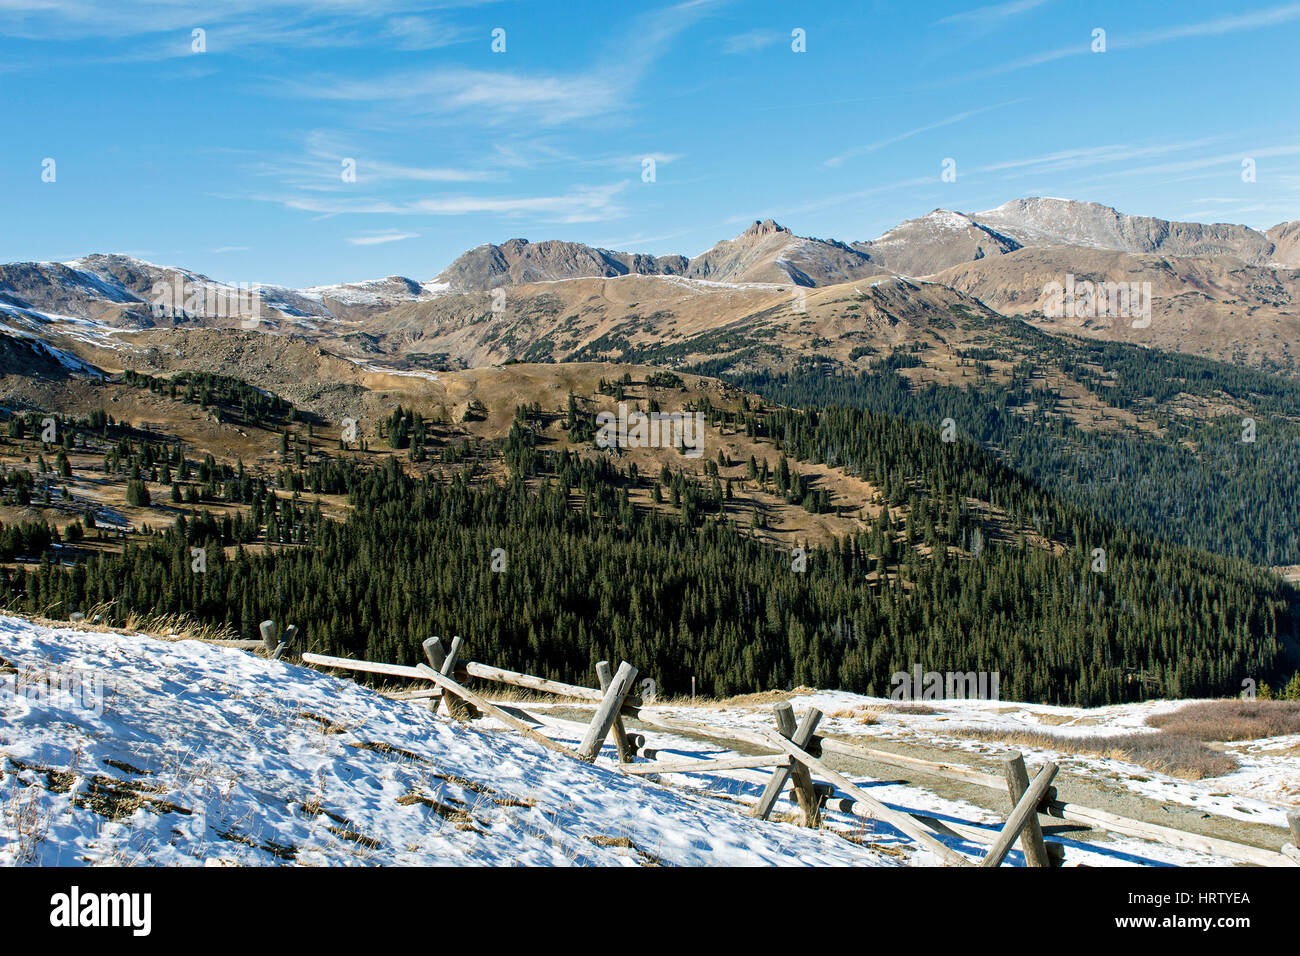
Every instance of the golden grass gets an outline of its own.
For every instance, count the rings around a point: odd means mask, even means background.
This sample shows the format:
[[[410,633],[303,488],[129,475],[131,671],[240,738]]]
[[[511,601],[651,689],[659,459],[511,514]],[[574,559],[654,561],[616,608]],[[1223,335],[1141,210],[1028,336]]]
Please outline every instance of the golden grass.
[[[848,719],[866,725],[871,725],[879,723],[881,711],[879,707],[865,706],[842,709],[831,714],[832,718]]]
[[[1293,701],[1225,699],[1190,703],[1172,712],[1148,716],[1146,723],[1161,730],[1204,741],[1242,741],[1300,733],[1300,702]]]
[[[141,615],[134,612],[128,615],[124,627],[166,641],[196,640],[200,641],[237,640],[241,637],[230,625],[223,623],[211,623],[197,622],[184,613],[169,613]]]
[[[1113,735],[1067,736],[1033,730],[999,731],[962,728],[950,731],[954,736],[985,741],[1013,744],[1040,750],[1052,750],[1064,753],[1124,760],[1154,771],[1193,780],[1224,775],[1237,769],[1239,764],[1232,756],[1221,753],[1190,737],[1165,732]]]
[[[85,610],[85,620],[73,621],[53,615],[60,607],[51,604],[35,614],[28,614],[9,607],[1,609],[6,613],[25,618],[39,625],[94,633],[127,632],[142,634],[155,639],[172,642],[185,640],[214,641],[240,639],[240,635],[228,624],[199,622],[184,613],[148,613],[129,612],[123,620],[115,611],[116,602],[102,602]]]

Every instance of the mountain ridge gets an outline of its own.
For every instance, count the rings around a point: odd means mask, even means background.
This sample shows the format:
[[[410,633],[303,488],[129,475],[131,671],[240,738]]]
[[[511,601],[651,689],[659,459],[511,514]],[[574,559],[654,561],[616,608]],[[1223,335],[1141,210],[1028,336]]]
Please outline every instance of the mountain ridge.
[[[1300,272],[1275,261],[1300,260],[1300,222],[1281,223],[1264,233],[1240,225],[1180,223],[1125,215],[1101,204],[1038,198],[1011,201],[984,213],[966,214],[940,208],[896,226],[873,240],[851,243],[798,235],[772,218],[759,219],[692,258],[616,252],[561,240],[513,240],[474,247],[427,282],[401,276],[296,289],[276,285],[232,286],[199,273],[118,254],[95,254],[68,261],[0,264],[0,332],[43,339],[92,363],[108,356],[80,348],[118,350],[126,333],[169,329],[236,328],[298,336],[361,363],[415,356],[413,370],[509,361],[570,361],[675,349],[699,362],[720,358],[723,338],[766,334],[772,319],[780,318],[784,349],[800,347],[787,332],[802,326],[803,350],[831,355],[836,341],[893,346],[896,329],[914,326],[919,316],[973,301],[1055,332],[1139,343],[1296,374],[1300,360],[1290,347],[1300,336]],[[1070,276],[1096,283],[1147,282],[1161,318],[1149,333],[1100,317],[1078,321],[1045,315],[1044,290]],[[852,327],[868,312],[828,310],[828,303],[868,295],[881,310],[869,329]],[[815,314],[802,315],[813,292],[831,293]],[[882,299],[881,281],[904,282]],[[938,287],[949,287],[954,296],[938,296]]]
[[[919,276],[935,275],[956,264],[1007,254],[1022,248],[1062,245],[1174,256],[1231,256],[1251,265],[1275,268],[1300,268],[1300,220],[1281,222],[1263,231],[1239,224],[1186,222],[1126,214],[1099,203],[1043,197],[1014,199],[983,212],[967,213],[941,207],[898,224],[872,240],[847,241],[801,236],[771,218],[754,220],[746,229],[694,256],[624,252],[561,239],[530,240],[519,237],[466,250],[431,279],[423,281],[401,275],[296,288],[270,283],[251,284],[281,304],[310,315],[319,309],[292,299],[322,300],[334,293],[370,291],[378,300],[385,285],[390,300],[454,291],[486,291],[500,287],[574,278],[612,278],[628,275],[673,276],[736,284],[751,282],[821,286],[888,272]],[[178,274],[193,281],[227,285],[198,272],[115,253],[96,253],[65,261],[18,261],[0,264],[0,300],[21,304],[23,279],[39,284],[60,276],[64,283],[122,304],[147,302],[152,283]]]

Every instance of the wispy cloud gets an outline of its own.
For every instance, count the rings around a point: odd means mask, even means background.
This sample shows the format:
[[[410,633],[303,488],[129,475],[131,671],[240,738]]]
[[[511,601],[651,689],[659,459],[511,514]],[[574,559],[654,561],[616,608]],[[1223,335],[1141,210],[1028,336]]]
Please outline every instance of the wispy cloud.
[[[1289,3],[1245,14],[1237,14],[1130,35],[1112,29],[1107,36],[1107,47],[1109,51],[1141,48],[1184,39],[1221,35],[1276,26],[1300,19],[1300,3]],[[1090,33],[1077,43],[1031,54],[982,70],[948,80],[936,85],[945,85],[998,75],[1081,55],[1092,55]]]
[[[451,68],[400,71],[361,79],[318,75],[276,84],[267,91],[300,98],[365,103],[393,108],[399,115],[419,117],[434,114],[455,114],[467,122],[498,126],[509,123],[518,129],[560,125],[626,111],[637,87],[649,69],[668,50],[673,40],[717,4],[719,0],[688,0],[675,6],[641,15],[589,67],[568,72],[529,72],[513,69],[494,70]]]
[[[667,166],[682,159],[682,154],[649,151],[639,154],[627,154],[586,158],[576,158],[570,161],[576,165],[585,165],[613,169],[621,169],[639,176],[645,161],[650,160],[658,167]]]
[[[522,118],[543,125],[561,124],[581,117],[607,113],[620,105],[621,94],[595,73],[571,76],[522,74],[461,69],[444,69],[432,71],[407,71],[376,78],[332,81],[323,77],[304,78],[277,85],[277,91],[301,98],[386,104],[399,107],[409,115],[462,114],[494,125]]]
[[[391,37],[431,36],[436,27],[443,35],[451,31],[426,16],[430,8],[472,5],[468,3],[428,3],[417,0],[225,0],[217,5],[205,0],[118,0],[110,5],[78,0],[3,0],[0,4],[0,19],[4,35],[36,39],[50,38],[50,24],[56,25],[58,39],[71,40],[98,37],[126,38],[181,33],[188,47],[190,30],[198,26],[217,34],[252,36],[256,27],[267,27],[264,42],[270,44],[283,37],[279,31],[289,26],[303,33],[309,31],[321,40],[330,35],[340,45],[354,43],[364,31],[375,30]]]
[[[413,166],[376,157],[373,150],[351,137],[324,130],[311,130],[303,136],[301,152],[283,153],[267,159],[258,159],[251,167],[257,175],[278,179],[285,188],[324,192],[376,188],[405,183],[468,183],[497,181],[502,178],[501,172],[489,169]],[[356,183],[345,183],[341,175],[344,161],[349,161]]]
[[[390,231],[390,232],[351,237],[347,241],[351,244],[361,246],[367,246],[385,244],[419,237],[418,233]]]
[[[287,208],[328,216],[365,214],[447,216],[486,214],[507,217],[529,216],[550,222],[571,223],[599,221],[621,217],[624,211],[617,202],[617,195],[626,188],[626,182],[605,185],[580,187],[561,194],[501,196],[447,196],[397,200],[389,200],[371,197],[352,198],[341,196],[257,196],[251,198],[281,204]]]
[[[1253,203],[1237,200],[1235,205],[1225,206],[1221,205],[1189,209],[1181,214],[1189,221],[1200,221],[1223,222],[1226,216],[1243,216],[1252,215],[1257,219],[1263,214],[1269,217],[1266,221],[1276,225],[1295,219],[1296,207],[1291,203]],[[1208,202],[1208,200],[1197,200],[1193,202]],[[1268,227],[1256,226],[1261,230]]]
[[[940,19],[937,24],[960,24],[967,25],[973,23],[985,24],[998,21],[1021,14],[1041,6],[1050,0],[1011,0],[1007,2],[990,5],[951,15]]]
[[[1121,162],[1194,149],[1222,141],[1223,136],[1177,142],[1166,142],[1142,146],[1131,143],[1117,143],[1080,147],[1027,157],[1022,157],[985,164],[970,171],[980,173],[1013,172],[1017,174],[1027,172],[1035,175],[1045,172],[1057,172],[1074,169],[1084,169],[1103,164]]]
[[[1181,25],[1137,35],[1131,38],[1119,37],[1111,44],[1111,48],[1138,47],[1193,37],[1213,36],[1279,25],[1300,19],[1300,3],[1292,3],[1243,14],[1232,15],[1196,23]]]
[[[790,217],[831,208],[840,208],[857,201],[875,197],[902,189],[913,189],[917,187],[934,186],[940,182],[937,171],[934,175],[915,177],[856,190],[821,196],[817,199],[798,204],[785,206],[771,211],[773,217],[783,220]],[[732,216],[727,223],[753,222],[753,214]]]
[[[613,239],[597,239],[594,244],[600,247],[623,251],[630,250],[652,244],[679,238],[690,234],[691,230],[685,229],[652,236],[647,236],[640,233],[631,236]]]
[[[390,18],[386,22],[384,30],[385,35],[394,39],[401,50],[428,50],[447,46],[463,41],[466,37],[465,30],[422,16],[410,16],[404,15]]]
[[[763,29],[755,29],[750,31],[725,38],[722,44],[722,52],[731,55],[743,54],[756,52],[784,41],[787,35],[775,30]]]
[[[995,104],[961,112],[945,118],[866,145],[860,146],[824,160],[824,165],[830,167],[838,167],[850,158],[871,153],[886,147],[906,140],[923,133],[955,124],[974,116],[1009,105],[1014,102]]]
[[[1246,158],[1258,159],[1300,155],[1300,144],[1283,144],[1254,148],[1247,147],[1235,152],[1221,153],[1192,159],[1130,167],[1114,171],[1112,175],[1119,176],[1158,176],[1164,179],[1180,173],[1215,167],[1223,167],[1239,170],[1242,160]]]

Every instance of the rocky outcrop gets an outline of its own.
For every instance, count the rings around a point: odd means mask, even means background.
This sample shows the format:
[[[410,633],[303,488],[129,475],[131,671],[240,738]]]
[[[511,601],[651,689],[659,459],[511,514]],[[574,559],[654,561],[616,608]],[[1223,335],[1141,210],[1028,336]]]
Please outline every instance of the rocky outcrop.
[[[841,242],[797,236],[771,219],[757,221],[734,239],[721,241],[706,252],[691,259],[686,276],[697,279],[733,283],[766,283],[791,284],[809,287],[836,284],[878,274],[886,271],[860,252]]]
[[[1273,259],[1274,242],[1263,233],[1242,225],[1178,222],[1142,216],[1131,216],[1100,204],[1053,198],[1028,198],[1010,201],[995,209],[973,214],[971,218],[986,227],[1013,239],[1022,246],[1074,245],[1139,254],[1156,253],[1168,256],[1230,256],[1250,265],[1266,265]]]
[[[631,274],[652,275],[677,275],[685,272],[687,260],[681,256],[659,257],[594,248],[580,243],[552,240],[535,243],[516,238],[499,245],[485,244],[462,254],[433,281],[458,291],[482,291],[504,286],[535,282],[594,277],[612,277]]]
[[[936,209],[925,216],[906,221],[875,240],[853,243],[852,247],[883,267],[900,274],[919,276],[930,275],[952,266],[1014,251],[1022,246],[1017,241],[983,225],[966,215],[942,209]]]

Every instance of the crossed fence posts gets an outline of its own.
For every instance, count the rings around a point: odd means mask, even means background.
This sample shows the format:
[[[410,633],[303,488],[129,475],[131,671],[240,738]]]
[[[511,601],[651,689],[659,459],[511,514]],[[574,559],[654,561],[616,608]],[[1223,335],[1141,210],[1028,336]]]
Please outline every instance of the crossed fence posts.
[[[653,717],[641,712],[641,701],[633,691],[638,668],[623,660],[615,672],[606,660],[595,665],[600,690],[462,660],[463,640],[457,635],[445,649],[439,636],[422,642],[425,661],[413,667],[302,653],[303,664],[367,672],[432,682],[432,690],[404,693],[404,699],[429,698],[429,708],[464,720],[485,714],[554,752],[592,764],[612,733],[619,770],[627,774],[702,773],[771,768],[772,773],[750,815],[761,820],[769,819],[783,791],[790,786],[804,826],[819,827],[823,804],[837,790],[846,795],[842,807],[885,822],[951,865],[966,866],[973,862],[947,845],[939,836],[952,836],[988,847],[978,862],[982,867],[999,867],[1018,842],[1028,867],[1060,867],[1065,856],[1062,844],[1044,841],[1040,813],[1089,826],[1224,854],[1241,861],[1300,865],[1300,811],[1286,814],[1293,843],[1271,851],[1120,817],[1060,800],[1052,784],[1060,768],[1048,760],[1031,779],[1021,753],[1004,758],[1002,778],[972,768],[889,753],[822,737],[816,733],[823,714],[811,707],[798,722],[788,701],[774,705],[775,729],[754,733]],[[997,831],[938,821],[920,812],[908,812],[890,807],[823,762],[823,747],[837,754],[901,765],[1008,793],[1011,808],[1004,825]],[[478,678],[594,703],[594,713],[575,748],[542,734],[526,721],[463,685],[465,678]],[[702,759],[635,760],[646,744],[644,736],[628,732],[625,719],[638,719],[672,730],[722,733],[751,741],[773,752]],[[261,623],[263,642],[272,659],[280,659],[294,644],[298,628],[291,626],[278,635],[273,621]]]

